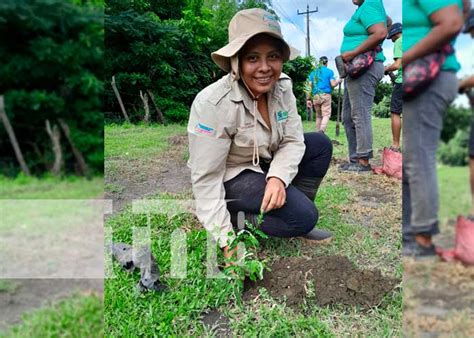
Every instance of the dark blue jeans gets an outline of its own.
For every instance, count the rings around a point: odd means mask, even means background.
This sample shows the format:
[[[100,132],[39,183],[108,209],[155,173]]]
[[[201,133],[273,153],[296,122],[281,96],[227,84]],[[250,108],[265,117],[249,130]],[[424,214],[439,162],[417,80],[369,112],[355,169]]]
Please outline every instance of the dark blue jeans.
[[[299,179],[312,177],[317,178],[323,178],[328,170],[332,154],[332,144],[328,137],[321,133],[304,133],[304,140],[306,147],[305,153],[299,166],[298,174],[286,190],[286,204],[282,207],[266,213],[260,229],[270,236],[287,238],[304,235],[313,229],[318,219],[318,212],[314,203],[302,192],[295,187]],[[229,212],[234,215],[240,211],[253,214],[259,214],[266,185],[265,179],[269,164],[262,164],[261,166],[265,174],[255,172],[250,170],[246,170],[224,184],[226,193],[227,205]]]

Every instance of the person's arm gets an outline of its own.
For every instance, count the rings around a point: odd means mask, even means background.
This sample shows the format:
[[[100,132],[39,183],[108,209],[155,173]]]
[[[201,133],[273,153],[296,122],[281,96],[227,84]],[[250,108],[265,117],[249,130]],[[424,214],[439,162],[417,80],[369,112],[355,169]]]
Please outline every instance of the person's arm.
[[[196,99],[193,103],[187,129],[190,155],[188,164],[191,169],[192,190],[196,201],[196,215],[205,228],[213,237],[221,248],[225,248],[235,237],[225,199],[224,177],[227,157],[231,146],[231,138],[228,134],[223,122],[218,120],[220,116],[216,110],[216,106],[204,100]]]
[[[433,25],[432,29],[428,35],[403,54],[402,64],[404,67],[415,60],[438,50],[448,43],[459,33],[463,26],[463,19],[460,11],[458,5],[449,5],[438,10],[432,13],[429,17]]]
[[[341,54],[342,58],[345,62],[349,62],[356,56],[363,53],[376,48],[380,43],[382,41],[386,38],[387,34],[387,29],[384,22],[372,25],[368,29],[369,37],[361,44],[354,50],[345,52]]]
[[[313,84],[313,72],[311,72],[310,75],[309,75],[304,87],[304,91],[306,95],[306,105],[308,108],[312,108],[312,103],[311,99]]]
[[[463,91],[467,89],[472,88],[474,87],[474,75],[472,75],[468,77],[463,79],[459,82],[459,89]]]
[[[395,71],[400,69],[402,65],[402,58],[397,58],[393,63],[385,67],[385,72]]]
[[[341,83],[342,83],[343,80],[340,78],[336,79],[331,79],[330,84],[331,82],[331,87],[333,88],[337,86]]]
[[[389,30],[393,23],[393,22],[390,16],[387,15],[386,17],[387,25],[387,29]]]
[[[471,0],[463,0],[463,19],[466,20],[468,19],[471,8]]]

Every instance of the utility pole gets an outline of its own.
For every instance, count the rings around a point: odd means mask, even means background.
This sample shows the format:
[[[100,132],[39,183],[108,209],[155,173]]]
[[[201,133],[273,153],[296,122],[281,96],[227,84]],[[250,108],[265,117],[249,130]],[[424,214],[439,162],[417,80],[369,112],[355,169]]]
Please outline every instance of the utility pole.
[[[309,10],[309,6],[307,3],[307,8],[306,12],[300,12],[298,9],[297,12],[298,15],[302,15],[306,14],[307,33],[306,44],[307,42],[306,51],[306,56],[310,56],[310,39],[309,20],[309,14],[313,13],[318,12],[318,7],[316,7],[316,10],[310,11]]]

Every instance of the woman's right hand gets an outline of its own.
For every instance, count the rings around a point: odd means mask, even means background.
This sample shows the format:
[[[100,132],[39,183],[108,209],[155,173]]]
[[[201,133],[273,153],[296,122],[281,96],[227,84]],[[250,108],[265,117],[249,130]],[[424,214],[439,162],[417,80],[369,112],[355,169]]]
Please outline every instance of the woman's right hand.
[[[229,246],[226,246],[222,248],[223,255],[225,259],[225,267],[228,267],[234,265],[237,258],[237,247],[236,247],[230,251]]]

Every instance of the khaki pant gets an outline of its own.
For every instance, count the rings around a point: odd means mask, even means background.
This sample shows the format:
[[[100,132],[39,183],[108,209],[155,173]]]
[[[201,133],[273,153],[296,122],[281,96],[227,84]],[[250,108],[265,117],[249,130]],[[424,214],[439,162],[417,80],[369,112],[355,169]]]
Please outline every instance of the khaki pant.
[[[327,125],[331,115],[331,94],[316,94],[313,98],[313,105],[316,115],[316,131],[321,131],[326,132]]]

